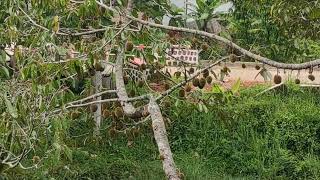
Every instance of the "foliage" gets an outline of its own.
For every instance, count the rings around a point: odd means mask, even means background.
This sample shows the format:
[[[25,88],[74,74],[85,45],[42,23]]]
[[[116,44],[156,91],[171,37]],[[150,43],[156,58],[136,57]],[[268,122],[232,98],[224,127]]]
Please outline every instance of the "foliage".
[[[219,3],[219,1],[215,0],[197,0],[196,3],[196,10],[195,12],[190,14],[191,16],[195,16],[195,19],[200,30],[206,30],[208,22],[215,16],[213,13],[216,7]]]
[[[231,23],[230,27],[231,35],[242,45],[255,52],[264,54],[273,59],[284,62],[298,62],[307,61],[318,57],[320,52],[318,40],[319,40],[319,17],[318,10],[320,6],[317,1],[305,1],[305,0],[292,3],[292,1],[278,0],[267,1],[261,0],[258,6],[256,1],[235,1],[235,12],[231,16]]]

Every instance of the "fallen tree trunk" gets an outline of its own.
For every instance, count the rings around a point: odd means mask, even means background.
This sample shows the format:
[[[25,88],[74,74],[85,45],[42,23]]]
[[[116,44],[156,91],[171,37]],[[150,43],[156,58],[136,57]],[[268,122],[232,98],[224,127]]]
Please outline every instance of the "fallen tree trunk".
[[[150,101],[148,106],[148,110],[151,116],[152,122],[152,126],[154,134],[155,139],[158,146],[159,151],[160,155],[160,159],[161,159],[163,164],[163,168],[168,179],[171,180],[180,180],[179,173],[178,173],[173,159],[172,154],[168,140],[164,122],[163,119],[159,106],[154,98],[155,97],[150,97]]]

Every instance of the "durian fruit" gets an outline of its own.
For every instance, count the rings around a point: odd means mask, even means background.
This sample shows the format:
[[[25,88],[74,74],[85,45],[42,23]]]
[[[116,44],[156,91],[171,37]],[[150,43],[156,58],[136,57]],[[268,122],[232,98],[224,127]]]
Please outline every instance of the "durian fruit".
[[[167,83],[165,83],[164,86],[165,90],[166,90],[170,89],[170,85]]]
[[[129,80],[129,78],[126,74],[123,78],[124,82],[124,84],[128,84]]]
[[[194,46],[196,46],[197,42],[198,44],[198,39],[195,37],[193,37],[191,41]]]
[[[126,51],[132,51],[134,47],[133,43],[131,42],[133,41],[127,41],[127,42],[125,46]]]
[[[309,80],[314,81],[315,80],[315,76],[311,74],[309,74],[308,77]]]
[[[90,76],[94,76],[95,74],[95,69],[91,68],[89,70],[89,74]]]
[[[123,109],[121,107],[117,107],[114,112],[115,117],[118,118],[122,118],[124,115]]]
[[[295,84],[300,84],[300,79],[296,78],[298,79],[295,79]]]
[[[237,57],[235,54],[231,54],[229,57],[229,58],[232,63],[236,62],[238,58]]]
[[[190,92],[191,91],[191,87],[188,83],[188,85],[186,85],[185,90],[186,92]]]
[[[142,16],[142,20],[147,21],[148,21],[149,18],[147,14],[144,13]]]
[[[176,35],[176,31],[170,30],[169,29],[168,34],[170,38],[174,38]]]
[[[129,93],[130,98],[131,97],[134,97],[136,93],[135,90],[131,89]]]
[[[180,89],[179,92],[179,96],[181,97],[185,97],[185,90],[184,89]]]
[[[125,133],[127,137],[128,143],[129,148],[132,144],[133,138],[134,138],[133,135],[132,130],[126,130]]]
[[[210,46],[206,43],[204,43],[201,45],[201,49],[204,51],[207,51],[208,50]]]
[[[100,72],[104,71],[104,68],[101,63],[95,63],[95,69],[96,71],[100,71]]]
[[[146,70],[147,68],[146,64],[141,64],[140,68],[142,69],[140,70]]]
[[[206,79],[206,82],[209,84],[211,84],[213,80],[214,79],[210,76],[209,75]]]
[[[105,118],[105,119],[110,117],[111,114],[109,110],[108,109],[104,109],[103,112],[103,118]]]
[[[83,76],[84,78],[88,78],[90,74],[89,74],[88,70],[87,72],[84,72]]]
[[[246,68],[246,64],[242,64],[242,68]]]
[[[201,78],[199,81],[199,83],[198,87],[201,89],[203,89],[203,88],[206,84],[206,79],[205,78]]]
[[[74,120],[77,119],[80,115],[81,114],[77,111],[72,111],[70,115],[72,117],[70,118]]]
[[[275,85],[276,84],[280,84],[282,81],[282,77],[279,75],[275,75],[273,80],[274,80]]]
[[[222,72],[226,73],[230,72],[230,69],[226,66],[224,66],[222,70]]]
[[[181,73],[182,72],[178,71],[174,73],[177,78],[180,78],[181,77]]]
[[[36,164],[40,162],[40,157],[38,156],[33,156],[32,160],[34,164]]]
[[[163,105],[166,109],[167,108],[171,106],[171,104],[169,100],[165,100],[164,102],[163,100]]]
[[[121,105],[120,101],[115,101],[113,105],[115,106],[113,107],[121,107]]]
[[[176,39],[174,38],[169,38],[169,42],[172,44],[176,44]]]
[[[260,66],[258,65],[256,65],[255,68],[256,70],[260,70]]]
[[[142,88],[144,84],[144,81],[143,80],[139,80],[137,84],[138,86],[138,87]]]
[[[116,136],[117,130],[113,127],[112,129],[111,127],[108,131],[108,135],[112,138],[115,138]]]
[[[131,128],[133,129],[131,130],[134,137],[138,137],[138,136],[140,132],[140,128],[138,127],[133,127],[135,128]]]
[[[199,79],[198,78],[194,78],[192,82],[193,86],[195,86],[195,87],[199,86]]]
[[[194,68],[191,67],[189,70],[189,74],[193,74],[194,72]]]
[[[102,106],[101,107],[102,111],[108,108],[109,104],[107,103],[102,103]]]
[[[92,112],[96,112],[98,108],[96,104],[91,104],[90,107],[90,111]]]
[[[203,77],[205,78],[209,76],[209,70],[207,69],[203,71]]]

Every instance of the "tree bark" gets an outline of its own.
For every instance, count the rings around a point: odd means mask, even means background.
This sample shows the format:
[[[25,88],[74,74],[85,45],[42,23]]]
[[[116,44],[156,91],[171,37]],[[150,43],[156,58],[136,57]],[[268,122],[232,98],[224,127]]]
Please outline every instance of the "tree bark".
[[[129,102],[125,101],[128,99],[128,95],[126,91],[123,76],[123,67],[124,49],[122,48],[120,48],[117,56],[115,68],[115,74],[116,82],[117,94],[119,98],[124,111],[126,115],[131,116],[132,116],[135,114],[136,110],[133,105]]]
[[[150,100],[148,107],[148,110],[151,116],[152,122],[152,126],[154,134],[155,139],[158,146],[158,148],[160,155],[160,160],[161,158],[163,164],[163,168],[168,179],[171,180],[179,180],[180,178],[175,165],[170,147],[168,140],[164,122],[163,119],[159,106],[156,102],[156,100],[151,95]]]
[[[96,134],[94,135],[99,135],[100,133],[100,129],[102,113],[102,105],[101,103],[97,103],[97,110],[98,111],[94,112],[95,125],[96,125],[94,133]],[[94,76],[93,79],[95,91],[95,93],[100,93],[102,88],[102,73],[100,71],[96,71]],[[98,102],[99,101],[101,100],[101,96],[99,96],[96,98]]]

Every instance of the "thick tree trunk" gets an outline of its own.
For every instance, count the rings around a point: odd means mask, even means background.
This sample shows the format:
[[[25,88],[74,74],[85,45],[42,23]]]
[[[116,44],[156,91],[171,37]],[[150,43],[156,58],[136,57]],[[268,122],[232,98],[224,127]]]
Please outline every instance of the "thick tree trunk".
[[[160,154],[160,160],[161,158],[163,164],[163,168],[168,179],[171,180],[179,180],[180,178],[175,165],[170,147],[168,140],[164,122],[163,119],[160,109],[158,105],[153,97],[151,97],[149,103],[148,110],[151,116],[154,135]]]

